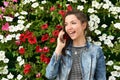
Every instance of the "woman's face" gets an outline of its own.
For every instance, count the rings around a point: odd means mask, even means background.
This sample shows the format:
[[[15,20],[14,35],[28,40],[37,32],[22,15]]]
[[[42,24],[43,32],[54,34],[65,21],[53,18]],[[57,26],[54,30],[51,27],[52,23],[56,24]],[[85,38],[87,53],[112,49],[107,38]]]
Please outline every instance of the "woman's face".
[[[80,23],[82,22],[78,19],[77,18],[75,15],[72,14],[65,17],[65,29],[67,33],[70,37],[72,40],[76,40],[82,38],[84,35],[84,31],[86,27],[85,23]]]

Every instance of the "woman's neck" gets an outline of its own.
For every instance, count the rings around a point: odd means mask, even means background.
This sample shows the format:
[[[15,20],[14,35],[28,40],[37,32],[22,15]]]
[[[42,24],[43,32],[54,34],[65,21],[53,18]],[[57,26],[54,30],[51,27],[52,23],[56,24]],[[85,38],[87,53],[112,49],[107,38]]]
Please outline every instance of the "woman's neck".
[[[86,39],[87,38],[83,37],[82,38],[74,40],[73,41],[73,46],[76,47],[85,46],[86,44]]]

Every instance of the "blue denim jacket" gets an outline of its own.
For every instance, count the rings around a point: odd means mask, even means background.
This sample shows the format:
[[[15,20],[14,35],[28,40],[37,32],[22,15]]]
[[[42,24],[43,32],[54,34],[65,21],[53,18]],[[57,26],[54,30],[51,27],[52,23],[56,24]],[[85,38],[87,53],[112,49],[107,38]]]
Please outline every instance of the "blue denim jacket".
[[[104,55],[102,49],[100,47],[88,42],[87,43],[86,48],[82,51],[81,56],[81,64],[82,76],[82,80],[106,80],[106,69]],[[72,47],[70,44],[66,50],[66,56],[61,55],[57,56],[56,57],[56,53],[54,52],[50,62],[47,67],[46,70],[46,77],[51,80],[54,80],[56,77],[56,80],[68,80],[68,77],[72,66],[72,62],[71,53],[72,55],[71,48]]]

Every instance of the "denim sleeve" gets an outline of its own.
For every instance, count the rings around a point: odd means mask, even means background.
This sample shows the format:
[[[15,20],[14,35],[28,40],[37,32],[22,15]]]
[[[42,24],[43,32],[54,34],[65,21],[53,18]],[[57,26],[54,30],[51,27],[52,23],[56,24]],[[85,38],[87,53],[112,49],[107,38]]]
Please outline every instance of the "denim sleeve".
[[[57,76],[59,68],[60,63],[61,55],[56,55],[56,53],[54,52],[52,57],[51,58],[51,59],[47,67],[46,68],[46,77],[49,79],[53,79]]]
[[[97,60],[97,62],[95,74],[95,80],[106,80],[106,69],[104,56],[103,52],[101,48],[99,48],[98,52],[99,50],[99,56]]]

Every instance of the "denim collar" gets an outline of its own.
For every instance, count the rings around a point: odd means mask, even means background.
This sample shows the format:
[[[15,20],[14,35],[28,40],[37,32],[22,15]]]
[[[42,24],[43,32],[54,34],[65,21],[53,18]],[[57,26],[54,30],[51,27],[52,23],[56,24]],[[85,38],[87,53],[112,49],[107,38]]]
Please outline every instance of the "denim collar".
[[[69,52],[67,52],[65,53],[71,56],[72,44],[72,40],[66,49],[67,50],[71,51]],[[90,46],[90,42],[88,40],[86,43],[86,46],[85,46],[87,50]]]

